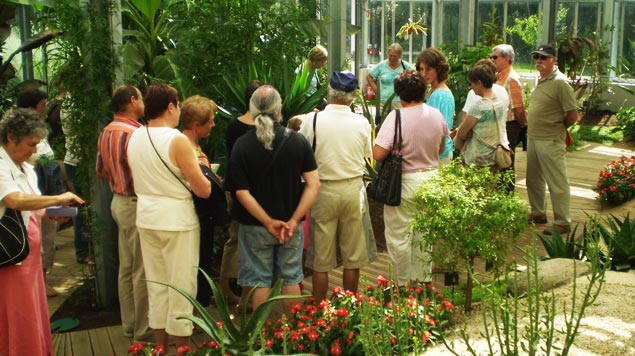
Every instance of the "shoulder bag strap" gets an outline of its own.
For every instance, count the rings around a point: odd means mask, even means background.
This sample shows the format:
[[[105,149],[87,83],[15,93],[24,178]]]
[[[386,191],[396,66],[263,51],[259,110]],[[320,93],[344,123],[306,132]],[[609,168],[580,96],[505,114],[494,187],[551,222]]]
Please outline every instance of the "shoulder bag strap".
[[[312,125],[313,131],[313,135],[312,148],[314,154],[316,150],[316,126],[317,112],[315,112]],[[286,131],[285,134],[287,134]]]
[[[395,150],[398,155],[399,154],[401,150],[402,140],[402,136],[401,119],[400,110],[398,109],[396,110],[395,129],[393,141],[393,152],[395,152]]]
[[[403,60],[401,60],[401,64],[404,71],[406,70],[405,64],[404,64]]]
[[[488,99],[492,105],[494,118],[495,126],[496,124],[497,138],[498,144],[502,146],[502,143],[500,137],[500,130],[497,117],[496,109],[494,103],[490,100],[492,99]]]
[[[148,126],[146,124],[146,129],[148,136],[150,142],[157,155],[161,161],[167,169],[189,192],[192,192],[192,190],[171,170],[167,164],[160,155],[153,142],[150,135]]]

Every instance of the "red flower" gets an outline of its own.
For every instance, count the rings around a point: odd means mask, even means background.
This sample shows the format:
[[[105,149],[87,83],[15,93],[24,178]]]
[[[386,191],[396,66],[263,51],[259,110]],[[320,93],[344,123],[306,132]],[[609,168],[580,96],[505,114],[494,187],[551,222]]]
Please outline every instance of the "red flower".
[[[142,349],[143,351],[144,346],[140,343],[135,343],[129,347],[128,351],[134,355],[140,354],[139,353]]]
[[[427,344],[430,336],[432,336],[431,335],[430,331],[426,330],[423,333],[422,340],[424,344]]]
[[[323,318],[321,318],[317,320],[316,325],[320,327],[322,327],[326,326],[327,323],[325,319]]]
[[[445,300],[441,302],[444,307],[445,305],[446,311],[450,311],[453,307],[453,305],[450,301],[446,300]]]
[[[378,287],[383,287],[381,286],[388,287],[389,283],[389,280],[384,277],[380,275],[380,276],[377,277]]]
[[[341,307],[341,308],[337,310],[336,315],[340,317],[346,317],[350,314],[349,313],[346,307]]]
[[[216,323],[217,327],[222,329],[224,325],[222,321],[217,321]]]
[[[185,354],[185,353],[190,351],[190,347],[188,345],[184,345],[177,348],[177,355],[181,355]]]
[[[617,187],[613,185],[614,186],[610,186],[610,188],[609,188],[611,192],[613,192],[617,191]]]
[[[333,289],[333,294],[339,294],[343,292],[343,288],[340,286],[338,286]]]
[[[218,344],[214,341],[210,341],[208,345],[209,345],[210,348],[214,349],[218,348]]]
[[[340,345],[339,339],[335,339],[333,345],[330,350],[331,355],[340,355],[342,352]]]
[[[266,346],[269,348],[273,347],[274,343],[273,340],[269,339],[267,339],[266,342]]]
[[[158,345],[153,349],[152,354],[153,355],[165,355],[166,353],[166,351],[164,345]]]
[[[392,337],[391,337],[390,341],[391,345],[396,345],[397,341],[396,338]]]

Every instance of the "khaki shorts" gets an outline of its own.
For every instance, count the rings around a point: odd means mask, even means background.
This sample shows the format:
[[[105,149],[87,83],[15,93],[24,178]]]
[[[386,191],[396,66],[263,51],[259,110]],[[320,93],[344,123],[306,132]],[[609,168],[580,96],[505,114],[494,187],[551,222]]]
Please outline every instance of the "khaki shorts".
[[[365,266],[368,262],[368,254],[362,216],[364,205],[365,194],[361,177],[356,178],[334,181],[321,181],[321,188],[317,198],[311,209],[311,237],[307,254],[307,266],[318,272],[327,272],[337,266],[336,254],[338,246],[341,254],[344,269],[356,269]]]

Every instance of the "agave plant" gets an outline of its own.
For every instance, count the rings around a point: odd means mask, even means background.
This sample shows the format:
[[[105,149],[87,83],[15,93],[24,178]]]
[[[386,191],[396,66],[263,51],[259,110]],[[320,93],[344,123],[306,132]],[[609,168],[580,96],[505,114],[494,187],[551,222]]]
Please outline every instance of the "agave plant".
[[[583,245],[576,240],[576,233],[578,226],[576,225],[574,229],[567,233],[565,237],[557,231],[556,227],[554,225],[551,237],[545,236],[540,236],[541,241],[550,258],[557,258],[580,259],[582,258],[583,250]]]
[[[195,298],[181,288],[163,282],[151,281],[174,289],[189,301],[201,317],[191,316],[181,316],[176,319],[188,319],[198,326],[214,341],[229,355],[264,355],[264,350],[253,350],[261,344],[256,342],[262,328],[269,316],[275,302],[286,299],[295,299],[299,297],[295,295],[280,295],[283,281],[279,279],[272,289],[267,300],[255,309],[251,315],[247,317],[247,302],[241,310],[241,326],[237,325],[234,321],[225,297],[215,282],[210,278],[208,274],[201,270],[211,287],[214,299],[219,316],[219,320],[215,320]],[[249,292],[245,299],[249,300],[255,288]]]

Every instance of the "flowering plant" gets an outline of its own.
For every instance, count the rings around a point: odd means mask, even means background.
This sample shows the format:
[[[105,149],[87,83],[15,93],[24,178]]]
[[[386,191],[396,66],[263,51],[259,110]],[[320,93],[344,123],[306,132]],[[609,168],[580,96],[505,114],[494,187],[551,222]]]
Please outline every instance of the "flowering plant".
[[[367,287],[365,294],[356,294],[338,287],[334,289],[332,299],[323,301],[317,305],[296,306],[290,316],[285,316],[274,322],[270,320],[262,329],[262,337],[266,346],[271,353],[294,354],[300,352],[323,355],[374,355],[405,354],[422,351],[428,343],[433,341],[445,331],[453,306],[451,302],[443,300],[443,296],[436,289],[419,286],[415,287],[389,288],[387,279],[379,275],[376,285]]]
[[[623,155],[621,157],[606,164],[599,173],[599,178],[595,189],[598,191],[600,200],[609,202],[614,205],[618,205],[627,200],[635,196],[635,156],[628,157]]]
[[[313,354],[322,355],[387,355],[417,353],[422,352],[428,344],[438,339],[446,330],[454,306],[435,289],[422,286],[391,288],[387,279],[379,275],[376,285],[369,285],[364,294],[345,291],[340,287],[333,289],[333,298],[317,304],[296,305],[289,315],[284,315],[276,320],[269,319],[260,325],[259,332],[247,338],[252,342],[249,348],[239,349],[231,346],[229,326],[217,321],[214,326],[215,332],[207,332],[212,340],[201,344],[198,348],[182,347],[177,350],[177,356],[268,355],[280,354],[285,355]],[[146,356],[155,355],[165,355],[165,350],[134,343],[129,350],[129,354]]]

